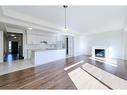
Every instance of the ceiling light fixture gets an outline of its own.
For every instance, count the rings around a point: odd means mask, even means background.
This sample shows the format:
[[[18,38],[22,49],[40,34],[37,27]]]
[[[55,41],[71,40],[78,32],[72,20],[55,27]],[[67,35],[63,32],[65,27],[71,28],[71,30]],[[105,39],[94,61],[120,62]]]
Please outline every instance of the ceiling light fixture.
[[[64,31],[67,32],[68,32],[67,25],[67,21],[66,10],[68,6],[67,5],[63,5],[63,7],[65,10],[65,22]]]
[[[12,37],[16,35],[12,34],[11,34]]]
[[[16,39],[18,37],[13,37]]]
[[[30,28],[29,26],[28,30],[32,30],[31,26]]]

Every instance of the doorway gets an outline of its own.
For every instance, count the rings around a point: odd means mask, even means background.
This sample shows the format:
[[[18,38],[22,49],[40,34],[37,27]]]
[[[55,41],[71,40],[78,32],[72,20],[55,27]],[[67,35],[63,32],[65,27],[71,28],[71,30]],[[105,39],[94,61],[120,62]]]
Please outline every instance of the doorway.
[[[23,34],[19,33],[13,33],[7,32],[4,37],[4,43],[5,41],[4,48],[4,62],[10,62],[16,60],[23,59]]]
[[[11,41],[11,53],[14,54],[18,54],[18,42],[16,41],[17,42]]]
[[[70,57],[74,56],[74,37],[72,36],[66,36],[66,54],[69,58]]]
[[[68,55],[68,36],[66,36],[66,55]]]

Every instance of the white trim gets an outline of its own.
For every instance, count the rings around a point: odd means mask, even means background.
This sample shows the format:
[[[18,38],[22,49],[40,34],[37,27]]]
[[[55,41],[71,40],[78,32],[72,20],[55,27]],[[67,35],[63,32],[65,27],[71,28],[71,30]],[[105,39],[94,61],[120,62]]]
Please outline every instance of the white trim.
[[[3,53],[3,31],[0,31],[0,63],[3,62],[3,56],[4,58]]]

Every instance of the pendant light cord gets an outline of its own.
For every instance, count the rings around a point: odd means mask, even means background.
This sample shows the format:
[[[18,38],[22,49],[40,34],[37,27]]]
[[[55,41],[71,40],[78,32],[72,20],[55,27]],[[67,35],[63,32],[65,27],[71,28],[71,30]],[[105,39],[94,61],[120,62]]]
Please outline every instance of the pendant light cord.
[[[66,25],[66,7],[65,10],[65,30],[67,28]]]
[[[63,5],[63,6],[65,9],[65,30],[67,27],[67,22],[66,19],[67,21],[66,13],[66,9],[68,6],[67,5]]]

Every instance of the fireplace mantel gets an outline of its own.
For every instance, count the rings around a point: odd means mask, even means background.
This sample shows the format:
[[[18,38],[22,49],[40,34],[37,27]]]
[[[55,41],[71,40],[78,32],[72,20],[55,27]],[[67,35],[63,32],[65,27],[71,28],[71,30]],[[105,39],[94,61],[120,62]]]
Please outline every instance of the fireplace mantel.
[[[105,58],[109,58],[109,48],[107,47],[98,46],[94,46],[93,48],[92,46],[92,57],[96,57],[95,54],[95,49],[104,49],[105,51]]]

